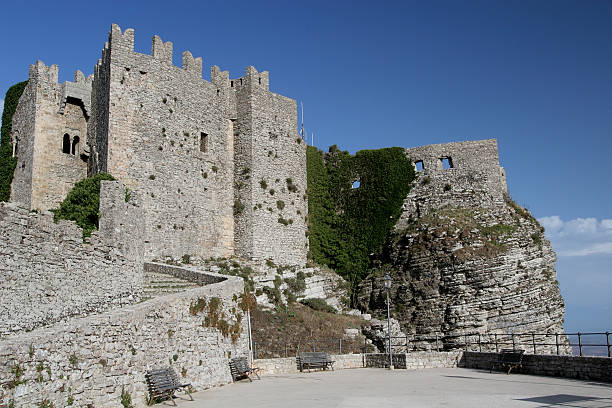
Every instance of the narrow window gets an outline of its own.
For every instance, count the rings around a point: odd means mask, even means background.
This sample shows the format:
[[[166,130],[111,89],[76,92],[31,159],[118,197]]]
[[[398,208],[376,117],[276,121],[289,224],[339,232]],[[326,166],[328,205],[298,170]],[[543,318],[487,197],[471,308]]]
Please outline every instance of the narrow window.
[[[208,150],[208,136],[207,134],[202,132],[201,134],[200,141],[200,151],[206,153]]]
[[[352,188],[354,189],[358,189],[360,186],[360,181],[357,180],[352,183]]]
[[[217,91],[217,96],[219,96],[220,92],[220,91],[218,88],[217,90],[216,93]]]
[[[424,165],[422,160],[419,160],[414,162],[416,172],[420,172],[424,169]]]
[[[19,141],[17,140],[15,141],[13,157],[16,157],[18,153],[18,149]]]
[[[234,87],[234,81],[231,81],[230,85],[232,86],[230,87]]]
[[[71,150],[72,155],[78,155],[79,151],[78,152],[79,145],[78,147],[79,141],[79,137],[77,136],[75,136],[72,143],[72,152]]]
[[[259,77],[258,79],[260,86],[261,84],[261,77]]]
[[[63,143],[62,152],[68,154],[70,154],[70,147],[71,143],[70,142],[70,138],[69,134],[65,133],[63,137]]]
[[[440,159],[442,163],[442,168],[445,169],[449,169],[453,168],[453,165],[451,157],[444,157]]]

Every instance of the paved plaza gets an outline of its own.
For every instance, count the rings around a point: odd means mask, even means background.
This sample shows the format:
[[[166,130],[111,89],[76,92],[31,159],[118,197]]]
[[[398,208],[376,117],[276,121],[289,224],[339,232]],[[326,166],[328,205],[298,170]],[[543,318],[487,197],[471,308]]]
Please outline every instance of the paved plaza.
[[[183,399],[183,394],[176,400],[180,408],[229,407],[269,408],[280,407],[339,407],[343,408],[372,407],[382,408],[397,407],[522,407],[526,408],[545,407],[612,407],[612,384],[548,377],[514,374],[494,373],[490,374],[486,371],[462,368],[388,371],[383,369],[359,369],[304,373],[264,377],[251,383],[247,380],[194,394],[194,402]],[[171,405],[170,401],[159,405]]]

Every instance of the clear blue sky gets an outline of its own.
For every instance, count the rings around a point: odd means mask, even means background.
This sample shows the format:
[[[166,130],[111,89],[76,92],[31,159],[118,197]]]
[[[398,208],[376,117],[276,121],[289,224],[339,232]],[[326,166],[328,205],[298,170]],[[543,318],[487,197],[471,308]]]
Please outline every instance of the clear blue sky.
[[[612,2],[608,1],[432,1],[370,2],[352,1],[266,2],[162,2],[112,1],[101,3],[31,1],[27,3],[10,2],[2,5],[0,95],[11,85],[27,78],[28,66],[37,59],[60,65],[60,80],[71,80],[75,69],[91,74],[112,22],[135,29],[137,51],[150,53],[151,37],[156,34],[174,43],[174,61],[179,65],[183,49],[203,58],[207,80],[211,63],[228,70],[233,77],[241,76],[248,65],[270,72],[271,90],[304,102],[306,127],[315,134],[315,144],[322,149],[334,144],[351,151],[391,146],[412,146],[453,141],[498,138],[502,165],[506,168],[510,193],[517,202],[526,206],[549,228],[547,233],[559,255],[557,270],[567,306],[567,330],[612,329],[612,188],[608,175],[612,146]]]

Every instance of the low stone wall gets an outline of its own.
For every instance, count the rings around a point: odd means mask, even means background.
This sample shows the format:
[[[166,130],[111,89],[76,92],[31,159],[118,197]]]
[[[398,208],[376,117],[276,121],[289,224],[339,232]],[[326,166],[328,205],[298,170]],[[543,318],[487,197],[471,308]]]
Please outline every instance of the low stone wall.
[[[147,272],[161,273],[173,276],[203,285],[218,283],[226,279],[224,275],[207,272],[205,274],[204,272],[186,267],[182,267],[159,263],[148,262],[144,264],[144,271]]]
[[[393,354],[393,363],[395,368],[402,369],[448,368],[458,367],[463,351],[453,351],[451,352],[423,352],[403,353]],[[366,367],[378,367],[383,368],[388,367],[389,359],[389,354],[376,353],[378,354],[365,354]]]
[[[237,297],[243,290],[243,279],[228,276],[225,281],[162,297],[99,315],[75,319],[49,327],[37,329],[29,333],[10,336],[0,341],[0,406],[30,407],[39,406],[45,401],[59,407],[70,405],[81,407],[119,407],[122,391],[129,393],[134,407],[145,407],[147,390],[144,374],[147,370],[170,366],[197,391],[232,382],[228,357],[248,355],[248,334],[247,323],[238,306]],[[230,328],[237,323],[240,334],[233,339],[228,333],[224,336],[218,328],[205,324],[211,318],[208,307],[201,312],[189,307],[199,299],[204,297],[209,305],[211,297],[217,297],[221,300],[219,321],[225,320]]]
[[[600,357],[584,357],[528,354],[523,356],[522,367],[511,370],[517,373],[572,378],[597,381],[612,382],[612,358]],[[475,368],[489,370],[492,363],[498,359],[498,353],[464,352],[461,361],[461,365],[468,368]]]
[[[299,371],[295,357],[289,357],[285,358],[255,359],[253,365],[261,369],[260,375],[277,375],[298,373]],[[334,370],[343,369],[359,368],[364,367],[364,356],[361,354],[345,354],[343,355],[332,355],[331,358],[334,362],[333,366]]]
[[[94,233],[88,243],[83,243],[82,230],[75,223],[62,220],[55,224],[51,212],[35,213],[13,203],[0,203],[0,317],[0,337],[31,330],[56,323],[70,317],[85,316],[136,302],[140,299],[142,287],[142,266],[125,258],[123,253],[109,245]]]

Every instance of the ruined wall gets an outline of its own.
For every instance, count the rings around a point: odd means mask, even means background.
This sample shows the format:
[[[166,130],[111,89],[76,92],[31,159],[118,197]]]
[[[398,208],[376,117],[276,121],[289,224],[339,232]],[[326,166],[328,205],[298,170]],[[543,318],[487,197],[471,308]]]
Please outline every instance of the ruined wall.
[[[424,170],[418,172],[403,206],[403,212],[392,235],[385,246],[383,260],[393,279],[391,293],[395,316],[405,333],[415,335],[413,342],[418,349],[428,349],[435,338],[440,337],[445,350],[461,347],[462,336],[481,334],[507,336],[511,333],[563,333],[564,306],[554,268],[556,256],[549,242],[545,239],[542,228],[529,212],[508,199],[504,178],[499,165],[495,140],[426,146],[405,151],[413,161],[424,160]],[[362,282],[359,297],[361,307],[380,317],[386,316],[385,292],[380,271]],[[445,170],[438,166],[439,158],[452,158],[453,168]],[[568,353],[567,338],[562,335],[563,353]]]
[[[113,24],[108,42],[96,69],[93,99],[97,124],[89,129],[97,134],[93,139],[96,167],[93,171],[107,171],[131,189],[142,193],[144,233],[146,237],[145,254],[148,258],[169,256],[179,258],[186,254],[199,256],[203,258],[233,255],[233,134],[226,101],[217,85],[202,79],[202,62],[200,58],[194,59],[189,52],[183,53],[183,68],[172,66],[172,42],[163,43],[159,37],[153,37],[152,56],[133,52],[134,32],[130,28],[123,33],[118,26]]]
[[[30,213],[27,208],[20,207],[13,203],[0,203],[0,274],[2,278],[0,285],[0,336],[27,331],[43,326],[47,326],[74,316],[84,316],[139,301],[142,283],[142,267],[129,261],[110,244],[99,239],[95,232],[91,238],[91,244],[83,243],[82,230],[73,223],[63,220],[55,225],[51,212]]]
[[[58,83],[58,67],[54,65],[47,67],[40,60],[30,67],[29,82],[21,98],[13,119],[13,140],[19,139],[17,154],[18,160],[12,190],[12,199],[36,209],[45,210],[58,206],[76,182],[86,177],[88,152],[86,148],[87,136],[87,123],[91,89],[91,78],[86,79],[80,71],[75,72],[75,82]]]
[[[120,407],[122,390],[131,395],[132,404],[137,408],[147,406],[145,398],[148,394],[145,378],[147,370],[171,366],[181,379],[192,384],[195,392],[232,382],[229,366],[229,357],[248,355],[248,332],[246,319],[242,318],[238,323],[240,334],[232,341],[231,336],[222,334],[217,327],[204,327],[207,310],[192,314],[189,307],[200,298],[218,297],[222,303],[219,310],[232,326],[241,312],[231,312],[239,309],[233,297],[243,291],[242,279],[218,277],[225,281],[176,294],[160,297],[141,303],[95,316],[72,320],[67,323],[0,340],[0,406],[9,406],[12,400],[15,407],[38,406],[45,400],[57,407],[71,406]]]
[[[433,209],[440,208],[446,205],[468,207],[472,206],[491,207],[503,204],[507,190],[504,169],[500,166],[496,139],[490,139],[479,141],[472,141],[430,145],[406,149],[406,154],[415,164],[417,172],[417,179],[405,201],[402,216],[395,227],[401,230],[410,217],[417,218]],[[444,168],[443,161],[449,164],[452,168]]]
[[[240,210],[236,215],[236,254],[257,259],[270,259],[279,264],[304,265],[308,248],[306,218],[307,212],[306,189],[306,145],[297,134],[297,112],[295,100],[269,92],[268,72],[258,73],[254,67],[248,67],[246,77],[231,80],[235,90],[237,118],[235,125],[235,176],[236,184],[235,201]]]

